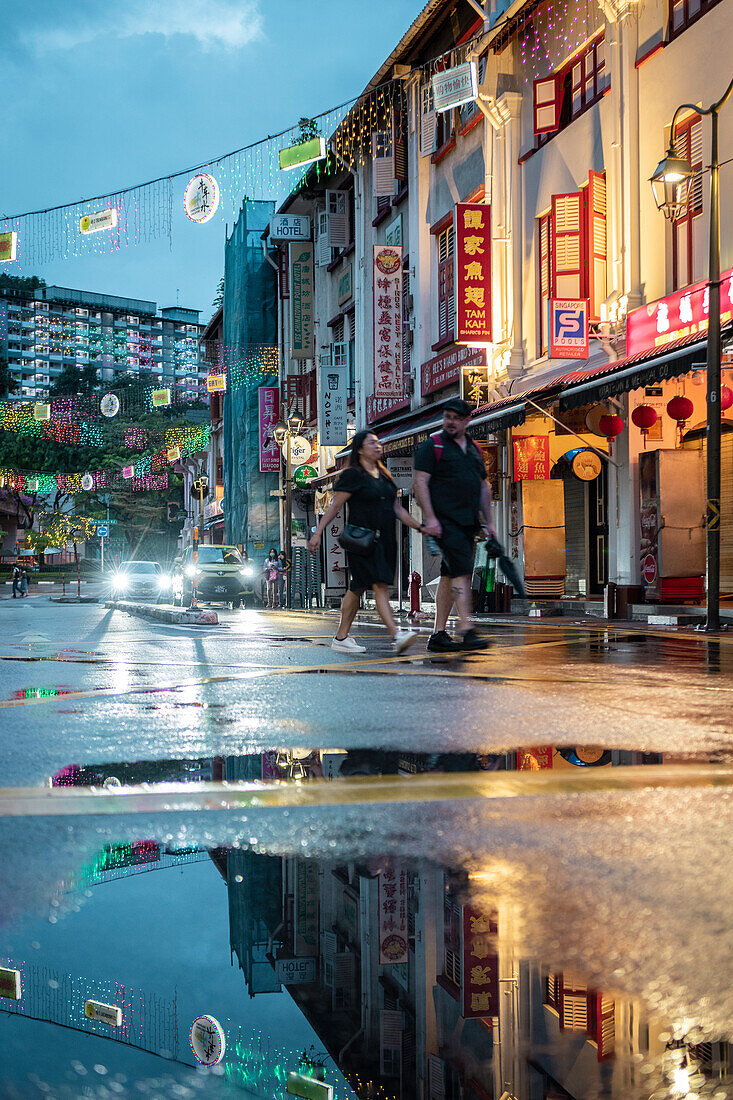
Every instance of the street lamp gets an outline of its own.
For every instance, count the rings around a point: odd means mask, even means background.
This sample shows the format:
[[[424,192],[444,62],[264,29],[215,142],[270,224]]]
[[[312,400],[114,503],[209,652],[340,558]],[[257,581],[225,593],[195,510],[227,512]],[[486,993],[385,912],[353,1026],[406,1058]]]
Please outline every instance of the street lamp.
[[[303,418],[296,414],[291,414],[284,423],[280,421],[273,430],[273,437],[280,448],[286,443],[286,517],[285,540],[286,568],[291,568],[290,576],[286,578],[286,604],[288,608],[292,607],[291,581],[292,577],[292,472],[291,443],[292,437],[299,434],[303,425]]]
[[[684,104],[678,107],[673,115],[670,133],[670,144],[666,157],[661,161],[650,180],[657,207],[673,222],[688,203],[694,173],[690,163],[676,156],[673,146],[676,120],[681,111],[692,110],[701,115],[710,115],[712,124],[710,179],[710,216],[708,281],[709,295],[707,354],[707,423],[706,430],[707,452],[707,601],[706,630],[715,631],[720,629],[720,539],[721,419],[720,392],[721,378],[720,291],[720,214],[718,130],[719,113],[733,92],[732,79],[722,97],[706,109],[693,104]]]

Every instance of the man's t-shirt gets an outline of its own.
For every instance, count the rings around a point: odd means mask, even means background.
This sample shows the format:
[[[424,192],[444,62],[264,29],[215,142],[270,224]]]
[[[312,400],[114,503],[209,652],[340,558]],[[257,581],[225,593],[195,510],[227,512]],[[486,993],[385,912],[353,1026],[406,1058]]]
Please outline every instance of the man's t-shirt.
[[[465,527],[478,526],[482,484],[487,475],[484,461],[477,446],[468,438],[465,452],[451,437],[442,432],[443,449],[440,461],[436,460],[435,446],[431,438],[418,447],[415,457],[415,469],[431,475],[428,487],[434,511],[439,521],[448,520]]]

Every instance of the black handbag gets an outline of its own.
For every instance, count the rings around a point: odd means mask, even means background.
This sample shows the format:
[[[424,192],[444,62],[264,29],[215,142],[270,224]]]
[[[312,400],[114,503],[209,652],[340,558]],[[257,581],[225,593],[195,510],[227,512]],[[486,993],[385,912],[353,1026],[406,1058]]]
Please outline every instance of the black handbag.
[[[378,532],[372,529],[349,523],[345,525],[341,533],[337,536],[337,540],[341,547],[349,553],[359,555],[367,555],[371,553],[379,536]]]

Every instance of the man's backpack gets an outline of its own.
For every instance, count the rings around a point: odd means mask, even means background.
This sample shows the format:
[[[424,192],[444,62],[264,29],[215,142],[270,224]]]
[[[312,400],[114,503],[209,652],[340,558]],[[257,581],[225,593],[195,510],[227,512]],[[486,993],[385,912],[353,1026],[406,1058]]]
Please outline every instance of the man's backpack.
[[[429,436],[430,440],[432,441],[434,450],[436,465],[440,463],[444,447],[442,431],[436,431]],[[467,438],[471,446],[480,454],[480,452],[474,440],[469,435]]]

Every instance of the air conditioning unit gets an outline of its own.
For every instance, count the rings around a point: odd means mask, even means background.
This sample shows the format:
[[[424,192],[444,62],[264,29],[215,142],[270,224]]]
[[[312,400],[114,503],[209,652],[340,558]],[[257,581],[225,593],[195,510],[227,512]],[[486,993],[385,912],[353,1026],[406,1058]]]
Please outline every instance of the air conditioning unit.
[[[406,395],[412,396],[414,394],[415,386],[414,377],[408,376],[405,380],[405,391]]]
[[[412,312],[414,308],[414,297],[412,293],[408,293],[405,297],[405,310],[408,312]]]

